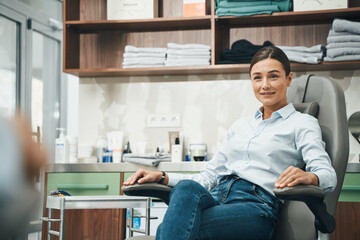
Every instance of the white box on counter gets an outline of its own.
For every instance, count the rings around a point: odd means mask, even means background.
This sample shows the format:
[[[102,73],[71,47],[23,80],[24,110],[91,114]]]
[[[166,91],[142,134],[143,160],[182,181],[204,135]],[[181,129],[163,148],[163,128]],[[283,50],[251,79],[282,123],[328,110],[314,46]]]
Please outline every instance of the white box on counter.
[[[107,20],[117,20],[138,19],[150,19],[158,17],[158,0],[107,0]]]
[[[322,10],[339,9],[348,8],[348,0],[294,0],[293,3],[293,11],[309,11]]]

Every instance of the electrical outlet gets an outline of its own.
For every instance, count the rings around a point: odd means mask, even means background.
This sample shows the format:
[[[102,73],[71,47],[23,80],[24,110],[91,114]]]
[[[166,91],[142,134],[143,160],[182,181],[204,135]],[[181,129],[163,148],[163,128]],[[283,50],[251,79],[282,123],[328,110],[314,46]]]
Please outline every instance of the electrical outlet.
[[[149,114],[148,117],[148,122],[147,126],[150,127],[180,127],[181,125],[181,121],[180,114]]]

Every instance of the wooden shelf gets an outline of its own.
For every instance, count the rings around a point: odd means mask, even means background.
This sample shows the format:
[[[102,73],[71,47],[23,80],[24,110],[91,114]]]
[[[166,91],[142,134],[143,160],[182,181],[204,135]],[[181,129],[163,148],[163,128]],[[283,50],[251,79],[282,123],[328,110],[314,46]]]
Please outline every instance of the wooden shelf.
[[[65,21],[66,27],[70,27],[78,30],[81,32],[90,32],[108,30],[121,30],[129,32],[153,31],[178,30],[206,29],[211,29],[211,16],[205,16],[203,17],[193,17],[171,18],[157,18],[153,19],[133,20],[115,20],[107,21],[109,20],[89,21]]]
[[[312,11],[290,12],[277,12],[270,15],[265,14],[263,15],[258,15],[239,17],[227,16],[221,17],[215,16],[215,20],[223,25],[226,25],[232,27],[247,27],[270,26],[300,25],[306,24],[331,23],[334,18],[355,19],[360,19],[360,7],[353,7],[355,8],[339,9],[334,10]]]
[[[278,46],[312,46],[320,44],[326,45],[326,39],[333,19],[338,18],[348,19],[354,21],[360,21],[360,4],[355,0],[349,0],[350,8],[331,10],[295,12],[281,12],[268,15],[259,15],[239,17],[221,17],[215,16],[215,6],[213,0],[207,0],[211,5],[211,10],[207,11],[208,15],[201,17],[182,17],[182,10],[183,0],[160,0],[159,18],[136,20],[106,20],[106,0],[64,0],[64,58],[63,71],[82,77],[131,76],[150,76],[173,75],[202,74],[235,74],[248,72],[249,64],[238,64],[224,65],[216,64],[221,58],[221,51],[230,48],[232,43],[240,39],[246,39],[257,46],[267,40]],[[168,42],[173,42],[181,44],[194,43],[206,44],[211,46],[211,65],[207,66],[122,69],[122,64],[125,45],[133,45],[139,47],[166,47]],[[309,64],[292,63],[292,71],[322,71],[359,69],[360,61],[349,61],[347,62],[327,62],[313,65]]]
[[[250,64],[226,64],[222,65],[197,66],[183,67],[174,67],[152,68],[136,68],[126,69],[112,68],[81,69],[67,69],[65,72],[73,74],[80,77],[100,77],[123,76],[149,76],[172,75],[204,74],[233,74],[248,73],[249,67]],[[350,61],[348,62],[324,62],[317,64],[310,64],[292,63],[291,66],[292,71],[318,71],[341,70],[346,70],[357,69],[360,65],[360,61]]]

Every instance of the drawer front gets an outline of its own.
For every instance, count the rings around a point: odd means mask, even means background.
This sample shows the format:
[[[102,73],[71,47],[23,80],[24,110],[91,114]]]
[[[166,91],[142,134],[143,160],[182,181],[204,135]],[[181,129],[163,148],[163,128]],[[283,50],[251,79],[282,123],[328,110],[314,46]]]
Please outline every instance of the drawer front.
[[[49,173],[47,176],[47,195],[49,195],[51,190],[61,189],[65,190],[71,194],[75,196],[88,195],[120,195],[120,173]]]
[[[341,202],[360,202],[360,173],[346,173],[345,176],[344,181],[340,195],[339,200]]]

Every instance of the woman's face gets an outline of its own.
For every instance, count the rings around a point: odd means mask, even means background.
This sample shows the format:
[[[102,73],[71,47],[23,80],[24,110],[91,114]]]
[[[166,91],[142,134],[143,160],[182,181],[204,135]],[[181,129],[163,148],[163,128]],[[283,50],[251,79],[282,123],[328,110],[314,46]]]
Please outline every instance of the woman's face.
[[[290,86],[292,78],[292,71],[287,77],[285,71],[281,63],[274,59],[269,58],[260,61],[254,64],[250,74],[254,93],[256,97],[263,105],[263,106],[271,109],[275,111],[287,105],[286,95],[287,89]]]

